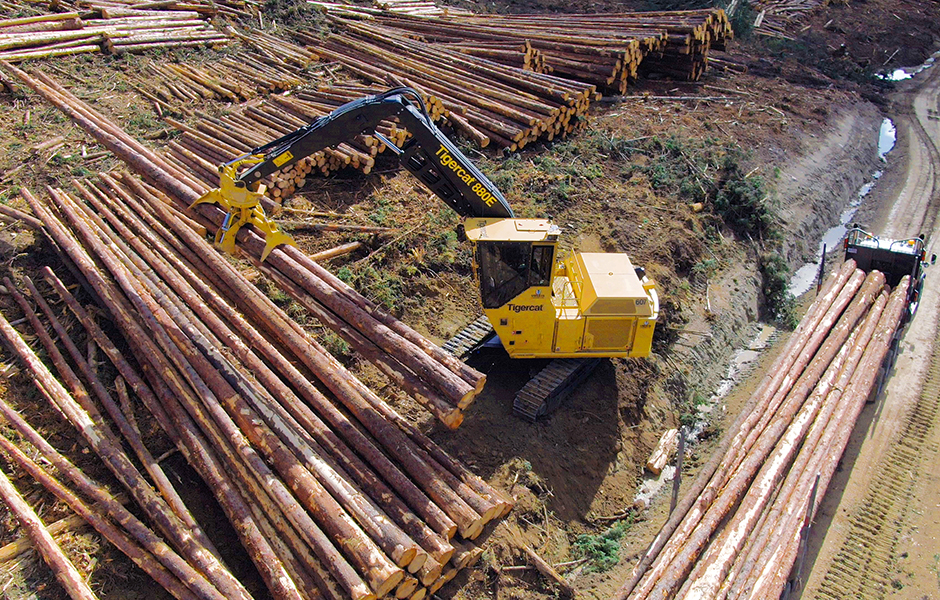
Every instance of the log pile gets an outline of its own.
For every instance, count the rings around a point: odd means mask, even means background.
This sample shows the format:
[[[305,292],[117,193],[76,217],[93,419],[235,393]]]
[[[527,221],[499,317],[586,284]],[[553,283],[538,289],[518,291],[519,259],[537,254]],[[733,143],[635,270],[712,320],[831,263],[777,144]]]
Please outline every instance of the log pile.
[[[94,52],[116,54],[162,48],[223,45],[228,43],[228,37],[214,28],[197,11],[162,11],[123,9],[116,11],[112,10],[97,13],[69,12],[0,21],[0,59],[16,62],[33,58],[44,58]]]
[[[283,287],[327,326],[334,330],[398,385],[450,428],[457,428],[462,421],[464,411],[482,389],[486,378],[382,310],[291,245],[275,249],[268,257],[264,266]],[[157,155],[60,86],[51,78],[37,71],[35,78],[11,65],[5,65],[23,82],[55,105],[117,156],[152,182],[184,211],[201,196],[202,184],[173,162]],[[250,257],[261,257],[266,241],[251,228],[241,228],[238,238],[239,246]],[[201,204],[196,209],[197,220],[214,232],[224,221],[225,213],[214,205]]]
[[[373,5],[376,7],[388,12],[416,16],[468,15],[473,13],[466,10],[455,7],[439,6],[432,0],[374,0]]]
[[[822,497],[844,451],[859,414],[873,390],[879,369],[889,350],[907,304],[907,277],[889,295],[884,286],[884,275],[874,270],[866,276],[849,260],[830,279],[733,426],[728,431],[712,461],[702,469],[691,490],[616,596],[617,600],[651,598],[703,599],[707,598],[762,599],[779,597],[787,584],[800,547],[803,527],[815,510],[814,499]]]
[[[595,84],[602,90],[623,95],[628,84],[642,73],[658,72],[682,79],[697,80],[705,70],[709,49],[723,50],[732,33],[730,23],[722,10],[678,11],[643,13],[538,15],[463,15],[432,18],[382,13],[362,15],[353,21],[348,6],[335,19],[359,34],[364,26],[390,39],[419,36],[421,41],[463,51],[474,56],[483,56],[505,65],[556,74],[566,78]],[[423,51],[435,52],[433,46]],[[351,21],[359,27],[349,27]],[[367,24],[361,19],[367,15]]]
[[[269,94],[292,89],[307,83],[323,74],[306,72],[304,68],[273,58],[269,54],[241,48],[236,54],[199,66],[181,63],[149,64],[142,72],[131,77],[142,95],[170,110],[182,110],[185,106],[208,100],[214,100],[238,103]]]
[[[167,122],[183,133],[169,144],[165,157],[180,169],[190,173],[203,184],[202,189],[218,187],[219,178],[217,166],[295,130],[328,113],[347,101],[386,90],[352,84],[345,84],[322,89],[303,90],[289,96],[273,95],[263,102],[248,105],[236,112],[220,118],[200,114],[196,124],[188,125],[171,118],[166,118]],[[276,201],[288,197],[304,185],[311,173],[329,174],[348,166],[358,169],[367,174],[373,169],[376,154],[384,151],[385,147],[374,135],[360,135],[334,148],[327,148],[301,160],[288,169],[276,172],[264,180],[270,194]],[[376,129],[395,143],[401,146],[410,135],[393,122],[385,121]]]
[[[73,183],[76,191],[50,189],[48,200],[22,192],[44,229],[100,301],[141,365],[131,366],[48,268],[43,276],[103,349],[122,378],[215,493],[275,598],[425,598],[480,555],[472,541],[512,507],[504,495],[473,475],[359,381],[210,246],[170,203],[183,208],[198,195],[174,168],[52,83],[41,83],[16,69],[18,76],[126,160],[155,185],[146,184],[125,172]],[[106,391],[84,392],[58,361],[56,367],[71,394],[52,378],[35,375],[41,390],[55,395],[56,406],[85,434],[92,448],[110,463],[148,518],[163,524],[162,534],[195,532],[184,540],[168,537],[174,549],[157,552],[154,546],[141,561],[170,560],[175,571],[161,562],[151,569],[177,598],[250,598],[224,567],[213,562],[211,547],[200,545],[197,532],[185,524],[183,507],[168,508],[132,471],[111,421],[144,465],[154,465],[135,441],[135,429]],[[364,343],[367,358],[383,361],[393,381],[429,396],[424,398],[433,408],[454,394],[471,397],[482,378],[457,361],[438,362],[436,348],[374,307],[293,248],[276,248],[263,267],[327,323]],[[239,243],[253,257],[264,242],[248,228],[239,233]],[[212,206],[202,206],[201,221],[214,222],[221,214]],[[24,351],[20,356],[40,374],[43,368]],[[43,324],[32,321],[33,334],[42,337]],[[395,358],[378,356],[399,345]],[[45,294],[30,289],[36,304]]]
[[[308,4],[315,6],[324,12],[331,12],[335,14],[346,14],[359,17],[364,14],[380,14],[387,12],[406,15],[431,17],[436,16],[473,14],[469,11],[451,6],[439,6],[432,0],[374,0],[372,7],[366,7],[350,4],[327,2],[319,0],[308,0]]]
[[[502,148],[516,150],[540,138],[550,139],[575,130],[595,95],[595,86],[504,65],[485,58],[472,56],[439,46],[403,38],[400,33],[389,33],[383,28],[349,21],[344,25],[346,32],[330,36],[316,50],[323,58],[341,63],[346,70],[378,85],[400,84],[407,85],[439,100],[453,126],[482,145],[493,143]]]
[[[629,82],[642,74],[655,72],[685,79],[698,79],[705,70],[709,49],[722,49],[733,33],[723,10],[596,15],[470,15],[427,17],[317,2],[339,31],[322,42],[298,31],[293,34],[301,43],[316,44],[316,52],[325,59],[341,63],[347,70],[374,84],[406,84],[440,100],[452,125],[482,145],[493,143],[512,152],[539,138],[551,140],[574,130],[599,89],[623,95]]]
[[[133,11],[151,11],[155,12],[170,11],[194,11],[206,17],[222,16],[250,18],[256,15],[262,3],[255,0],[153,0],[141,2],[137,0],[50,0],[49,5],[52,10],[70,10],[97,14],[107,18],[118,16]]]

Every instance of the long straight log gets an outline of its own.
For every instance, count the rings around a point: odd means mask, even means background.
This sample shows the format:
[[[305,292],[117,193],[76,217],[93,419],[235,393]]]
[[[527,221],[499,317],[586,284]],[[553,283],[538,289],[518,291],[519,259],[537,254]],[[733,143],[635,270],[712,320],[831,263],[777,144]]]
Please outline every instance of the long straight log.
[[[187,508],[159,464],[144,445],[139,433],[128,423],[120,409],[94,373],[87,361],[28,277],[25,282],[34,300],[38,304],[87,382],[147,471],[171,509],[207,550],[220,558],[220,555]],[[72,390],[73,396],[81,403],[82,397],[90,407],[90,400],[86,391],[40,322],[35,312],[6,277],[3,282],[10,288],[15,300],[30,320],[33,328],[61,376]]]
[[[276,477],[243,435],[261,433],[253,427],[246,431],[239,430],[219,402],[218,396],[209,383],[222,393],[222,398],[235,401],[234,393],[214,369],[206,368],[198,351],[188,345],[188,340],[171,318],[141,294],[138,286],[115,258],[102,248],[91,231],[63,197],[60,206],[70,215],[72,224],[79,229],[86,244],[96,249],[96,254],[108,267],[158,340],[162,349],[202,399],[200,406],[191,405],[186,407],[195,415],[209,410],[213,422],[225,432],[229,442],[251,463],[253,470],[277,492],[277,499],[286,515],[308,539],[325,563],[335,569],[339,579],[356,598],[371,597],[371,593],[362,588],[361,579],[350,570],[343,573],[344,560],[333,545],[297,501],[280,479]],[[342,527],[333,531],[335,536],[346,529],[340,522],[327,519],[320,505],[309,502],[310,496],[304,496],[309,509],[320,512],[321,522]],[[393,570],[386,576],[387,568],[373,573],[375,586],[380,587],[395,577]],[[369,570],[364,548],[349,548],[351,556],[358,560],[363,571]],[[282,468],[287,457],[278,453],[275,457]],[[256,442],[268,441],[265,437],[257,437]],[[403,575],[398,570],[398,580]],[[277,451],[268,447],[267,451]]]
[[[254,525],[241,499],[224,478],[224,471],[213,454],[208,451],[188,417],[177,404],[177,398],[186,397],[186,389],[159,350],[143,330],[138,319],[130,314],[123,299],[98,272],[91,258],[78,248],[78,244],[52,214],[48,212],[24,189],[24,195],[60,245],[66,248],[71,259],[80,266],[113,316],[117,317],[127,337],[145,349],[140,355],[153,362],[152,373],[158,373],[167,378],[151,379],[161,385],[157,389],[161,399],[160,403],[174,416],[175,427],[171,429],[190,444],[184,450],[193,465],[212,483],[220,502],[239,532],[262,574],[270,574],[269,585],[273,592],[285,587],[286,582],[266,543]],[[73,300],[70,306],[89,331],[100,334],[100,330]],[[71,298],[64,286],[47,270],[45,278],[55,285],[64,299]],[[119,367],[127,364],[116,350],[108,353]],[[106,338],[101,335],[95,339],[101,348],[114,348]],[[132,370],[123,370],[122,375],[133,383],[136,375]],[[291,597],[288,589],[284,594],[277,597]],[[159,415],[160,409],[151,411]],[[173,386],[172,393],[167,383]]]
[[[297,456],[304,461],[317,478],[370,535],[399,566],[407,566],[416,558],[417,546],[383,514],[381,510],[348,483],[348,476],[321,459],[322,451],[317,452],[315,441],[311,444],[297,438],[300,428],[285,412],[270,408],[277,403],[271,397],[270,404],[256,399],[251,402],[254,410],[261,412],[264,419]],[[176,310],[183,310],[186,306],[205,307],[196,292],[185,284],[161,259],[142,244],[134,244],[138,252],[147,262],[141,262],[141,269],[154,269],[157,275],[174,287],[181,300]],[[112,238],[115,245],[123,246],[121,238],[134,240],[131,232],[101,203],[93,202],[98,211],[111,221],[117,232]],[[210,311],[199,311],[204,321],[224,339],[232,339],[235,335]],[[253,391],[240,380],[236,383],[230,382],[249,400]],[[217,338],[208,340],[206,346],[222,347],[221,342]],[[175,319],[179,323],[186,319],[196,319],[195,315],[183,315]],[[204,334],[189,330],[190,337]],[[252,366],[259,367],[261,361],[256,361]],[[155,289],[151,291],[155,296],[159,291]]]
[[[22,468],[30,474],[33,478],[70,507],[75,513],[132,560],[166,590],[178,600],[195,600],[200,597],[189,590],[186,584],[164,567],[154,554],[147,550],[143,544],[107,519],[99,508],[89,506],[57,480],[46,472],[7,438],[0,436],[0,447]],[[0,409],[5,415],[13,412],[4,404],[0,404]]]
[[[184,201],[191,199],[190,203],[198,199],[199,195],[196,191],[200,186],[179,173],[142,145],[133,141],[125,134],[112,125],[105,124],[94,119],[89,112],[78,107],[75,99],[70,99],[10,64],[0,61],[3,66],[13,73],[31,88],[55,105],[106,147],[131,165],[142,174],[157,183],[161,189]]]
[[[61,585],[73,600],[97,600],[97,598],[76,568],[46,529],[40,518],[22,497],[7,477],[6,473],[0,470],[0,496],[25,530]]]
[[[877,325],[876,330],[851,380],[842,395],[844,399],[830,419],[831,426],[827,427],[812,466],[804,471],[800,483],[800,489],[805,491],[809,473],[814,478],[819,473],[819,489],[824,493],[840,461],[831,459],[843,453],[865,402],[869,398],[881,365],[887,355],[907,302],[907,289],[910,279],[905,277],[893,291]],[[785,584],[795,560],[799,544],[799,529],[791,527],[792,536],[787,544],[776,546],[780,550],[772,555],[774,562],[771,569],[764,568],[759,579],[748,579],[755,582],[750,598],[768,597],[759,594],[772,594],[774,590],[781,590]]]
[[[269,344],[254,346],[263,351],[267,360],[271,360],[302,394],[305,400],[313,406],[381,475],[436,531],[450,537],[456,529],[455,523],[425,496],[374,444],[303,377],[292,364]],[[150,206],[179,235],[195,249],[201,249],[202,254],[214,270],[223,277],[234,293],[233,297],[242,302],[247,314],[259,316],[270,321],[267,327],[271,333],[277,333],[285,348],[317,348],[316,342],[290,327],[291,320],[275,305],[257,294],[252,286],[240,276],[222,257],[207,249],[205,241],[184,228],[174,216],[159,205]],[[347,382],[354,380],[352,376],[343,376],[345,369],[337,367],[341,370],[329,370],[342,376],[335,381],[335,389],[352,389]],[[323,370],[333,369],[334,365],[324,364]],[[346,383],[346,387],[342,387],[338,382]]]
[[[767,518],[759,536],[745,553],[740,553],[724,586],[727,593],[737,596],[744,587],[755,569],[759,570],[762,566],[753,560],[775,549],[786,530],[784,523],[792,523],[791,514],[785,514],[780,506],[790,502],[801,503],[805,495],[794,495],[795,479],[802,483],[811,472],[814,480],[819,468],[810,467],[826,445],[820,445],[821,439],[826,436],[834,413],[839,407],[844,391],[850,383],[887,303],[887,295],[883,293],[877,300],[856,337],[855,341],[837,379],[830,389],[815,389],[811,401],[822,403],[822,407],[811,426],[800,451],[767,514]]]
[[[818,366],[815,373],[801,380],[762,437],[768,441],[761,444],[765,448],[780,441],[781,447],[772,455],[757,445],[749,455],[762,463],[760,470],[744,490],[744,496],[730,521],[726,523],[720,537],[699,560],[699,565],[687,582],[687,592],[679,592],[678,598],[708,598],[714,596],[759,518],[790,466],[798,448],[821,407],[821,401],[833,386],[851,350],[857,322],[874,301],[884,282],[884,275],[873,270],[849,308],[831,332],[824,345],[813,359],[813,366]],[[868,338],[863,336],[866,330],[870,337],[879,313],[867,319],[868,327],[862,326],[857,336],[867,345]],[[812,392],[815,402],[803,402]]]
[[[189,462],[212,489],[260,572],[264,576],[273,595],[278,598],[292,598],[290,579],[283,578],[283,571],[267,541],[258,529],[243,498],[234,488],[225,476],[226,470],[216,455],[209,449],[207,444],[161,379],[156,379],[161,384],[154,393],[127,362],[113,343],[47,267],[43,276],[53,286],[99,347],[104,351],[120,373],[158,421],[163,429],[171,434]],[[120,309],[116,314],[112,308],[112,315],[121,316]],[[166,414],[163,410],[168,410],[172,416]]]
[[[224,600],[224,596],[196,570],[181,558],[122,505],[104,491],[104,486],[95,482],[86,476],[53,448],[14,411],[0,399],[0,410],[7,421],[16,428],[19,433],[29,440],[58,471],[66,476],[86,494],[95,500],[100,510],[105,509],[120,524],[145,545],[150,552],[159,557],[165,566],[176,574],[201,598],[217,600]],[[8,324],[5,318],[0,315],[0,329],[15,344],[20,345],[19,336]]]
[[[762,463],[767,451],[766,444],[756,451],[749,451],[765,430],[759,423],[746,437],[745,443],[732,449],[731,455],[725,459],[731,473],[726,480],[726,485],[709,505],[700,521],[684,541],[684,545],[650,592],[661,596],[674,594],[689,571],[714,530],[724,518],[737,497],[746,487]],[[790,391],[797,374],[815,354],[816,350],[860,285],[865,274],[858,270],[843,289],[795,362],[799,366],[786,376],[774,398],[785,397]],[[777,429],[781,428],[782,421],[776,421],[772,435],[764,438],[776,441]],[[772,398],[769,410],[765,414],[768,420],[774,405]],[[748,440],[754,440],[749,445]]]
[[[485,385],[485,375],[469,366],[431,342],[404,323],[390,315],[363,296],[357,293],[347,284],[315,262],[315,260],[292,247],[288,247],[283,250],[300,264],[308,269],[332,287],[347,296],[363,310],[404,338],[414,344],[430,357],[442,364],[466,382],[471,385],[476,393],[480,393]]]
[[[456,429],[463,421],[463,414],[456,405],[450,404],[434,391],[427,388],[422,382],[396,361],[394,357],[384,352],[354,328],[350,327],[317,302],[315,298],[275,270],[269,269],[256,261],[256,266],[322,322],[336,332],[363,356],[377,366],[399,386],[410,394],[449,428]]]
[[[101,457],[109,468],[135,498],[138,503],[159,526],[164,533],[173,540],[213,583],[230,598],[250,599],[250,594],[215,557],[186,533],[185,526],[153,492],[121,450],[115,447],[108,435],[102,433],[43,364],[4,319],[0,319],[0,326],[9,344],[13,346],[19,358],[27,364],[35,377],[34,382],[52,405],[58,407]]]
[[[675,540],[684,538],[699,520],[704,509],[713,499],[716,487],[722,486],[727,472],[724,463],[725,455],[737,445],[742,443],[753,424],[754,415],[777,390],[784,376],[794,362],[809,336],[821,320],[855,270],[855,261],[846,261],[838,272],[830,277],[796,329],[790,336],[782,351],[760,383],[745,407],[723,437],[708,463],[703,467],[684,497],[634,569],[631,578],[618,591],[613,600],[626,600],[636,589],[641,580],[648,584],[658,579],[660,570],[668,564],[674,554],[672,550],[667,549]]]

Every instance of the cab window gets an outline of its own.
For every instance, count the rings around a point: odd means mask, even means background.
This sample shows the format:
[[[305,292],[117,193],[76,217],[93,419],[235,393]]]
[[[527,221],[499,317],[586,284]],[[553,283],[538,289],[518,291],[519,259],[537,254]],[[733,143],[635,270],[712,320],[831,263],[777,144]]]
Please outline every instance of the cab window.
[[[480,275],[481,296],[484,308],[496,308],[502,306],[521,293],[528,287],[529,272],[532,244],[524,242],[479,242],[477,246],[477,259]]]

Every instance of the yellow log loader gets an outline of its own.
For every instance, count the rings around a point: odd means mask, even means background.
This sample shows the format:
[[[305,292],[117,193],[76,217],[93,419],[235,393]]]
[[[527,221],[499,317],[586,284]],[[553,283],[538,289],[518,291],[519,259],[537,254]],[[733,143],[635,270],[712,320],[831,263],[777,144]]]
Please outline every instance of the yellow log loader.
[[[307,125],[221,166],[222,184],[199,201],[218,203],[230,213],[215,240],[224,248],[231,248],[239,227],[250,222],[268,236],[268,249],[291,240],[262,212],[259,203],[265,191],[257,185],[266,176],[323,149],[365,133],[379,138],[398,158],[402,165],[463,218],[463,237],[473,245],[473,269],[478,282],[484,316],[444,346],[459,355],[467,353],[494,331],[510,358],[556,358],[516,396],[515,412],[533,421],[548,409],[600,359],[611,357],[646,357],[649,353],[660,306],[655,283],[623,253],[573,253],[563,258],[558,251],[560,229],[548,219],[517,219],[503,195],[433,123],[419,94],[410,88],[396,88],[384,93],[352,101]],[[375,129],[381,121],[394,117],[413,136],[399,148]]]

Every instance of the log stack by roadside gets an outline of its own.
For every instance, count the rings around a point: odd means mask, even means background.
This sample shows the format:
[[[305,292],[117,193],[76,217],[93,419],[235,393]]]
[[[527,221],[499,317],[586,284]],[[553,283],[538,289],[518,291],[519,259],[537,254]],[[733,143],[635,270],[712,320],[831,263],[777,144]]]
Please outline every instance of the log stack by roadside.
[[[653,597],[691,599],[721,598],[750,599],[777,598],[783,592],[798,554],[805,521],[812,518],[817,500],[823,496],[861,410],[873,390],[878,371],[889,350],[906,307],[908,278],[890,291],[884,289],[884,276],[875,270],[866,275],[849,260],[830,279],[737,420],[727,432],[713,458],[702,470],[690,490],[616,597],[621,600]]]
[[[323,598],[426,597],[479,555],[472,541],[512,507],[506,498],[446,453],[351,374],[281,310],[258,291],[179,214],[198,194],[168,164],[62,90],[13,70],[19,77],[51,100],[147,178],[153,186],[125,173],[74,183],[74,192],[51,188],[46,199],[23,193],[58,249],[70,260],[121,332],[139,365],[125,360],[50,271],[42,273],[48,287],[20,303],[24,311],[44,297],[61,296],[149,412],[215,493],[272,593],[276,598]],[[417,394],[441,417],[440,402],[455,395],[471,398],[481,377],[445,355],[397,321],[377,309],[293,248],[277,248],[263,265],[312,310],[324,311],[322,319],[371,345],[363,354],[381,361],[393,380]],[[121,425],[121,409],[99,392],[85,393],[80,385],[58,363],[56,367],[72,394],[62,394],[45,378],[41,388],[82,401],[62,409],[95,449],[121,472],[133,497],[161,515],[166,511],[138,485],[107,422],[122,436],[134,438],[134,428]],[[248,598],[210,559],[212,552],[180,539],[161,559],[190,551],[200,564],[186,555],[169,578],[177,597]],[[250,230],[242,230],[238,242],[253,257],[263,241]],[[220,216],[217,208],[206,206],[199,218],[210,221]],[[188,530],[173,519],[163,517],[170,532]],[[201,575],[183,576],[187,564]],[[209,581],[197,592],[191,588],[198,581]],[[163,578],[166,565],[151,569]],[[378,357],[398,344],[399,352]],[[44,324],[32,322],[36,335]]]

